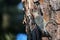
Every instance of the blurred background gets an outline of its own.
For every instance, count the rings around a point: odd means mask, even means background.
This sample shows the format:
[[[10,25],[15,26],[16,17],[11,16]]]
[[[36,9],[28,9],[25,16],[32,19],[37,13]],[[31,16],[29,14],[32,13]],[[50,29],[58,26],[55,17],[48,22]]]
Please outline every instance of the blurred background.
[[[22,0],[0,0],[0,40],[27,40],[27,34],[25,32],[25,25],[21,22],[23,22],[24,15],[25,13],[23,10],[23,5],[21,1]]]

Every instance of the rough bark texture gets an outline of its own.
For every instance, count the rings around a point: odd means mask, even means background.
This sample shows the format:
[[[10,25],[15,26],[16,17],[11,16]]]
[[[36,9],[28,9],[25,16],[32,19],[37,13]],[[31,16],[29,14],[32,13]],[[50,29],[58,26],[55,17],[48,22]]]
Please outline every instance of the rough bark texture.
[[[35,24],[37,24],[37,26],[39,26],[41,30],[41,28],[44,29],[42,31],[44,31],[50,33],[50,31],[54,33],[50,34],[51,37],[53,38],[51,40],[58,40],[60,37],[57,36],[59,35],[60,32],[58,31],[60,27],[59,26],[60,25],[60,0],[39,0],[39,1],[38,0],[29,0],[30,1],[30,6],[29,6],[29,2],[27,3],[28,0],[27,1],[25,0],[25,8],[26,8],[26,11],[25,12],[26,12],[26,16],[28,16],[29,17],[29,15],[34,18],[34,20],[30,19],[29,20],[31,20],[36,23]],[[46,39],[46,40],[49,40],[47,38],[43,37],[42,40]],[[30,27],[32,27],[30,30],[33,28],[34,29],[35,27],[34,27],[31,25]],[[56,31],[56,35],[57,37],[54,37],[55,36],[54,32]],[[38,2],[41,3],[39,4],[39,7],[37,6]],[[52,25],[49,24],[50,21]],[[43,15],[41,15],[41,12]],[[26,21],[27,23],[30,23]],[[29,10],[30,12],[28,12]],[[32,14],[33,16],[31,16]],[[42,22],[41,20],[43,20]],[[44,25],[43,27],[42,25]],[[53,35],[52,37],[51,35]],[[56,22],[56,25],[55,22]],[[24,0],[23,1],[24,2]],[[40,19],[42,19],[40,20]],[[53,19],[51,20],[51,19]],[[47,25],[48,24],[48,26]],[[48,29],[50,29],[48,30]],[[29,13],[30,13],[30,14]],[[29,15],[28,14],[29,14]],[[51,21],[52,21],[52,22]],[[47,27],[46,27],[47,26]],[[51,27],[51,28],[50,28]],[[56,30],[55,29],[56,29]],[[57,29],[58,29],[58,30]],[[33,30],[32,30],[33,31]],[[54,31],[55,30],[55,31]],[[53,35],[54,34],[54,35]]]

